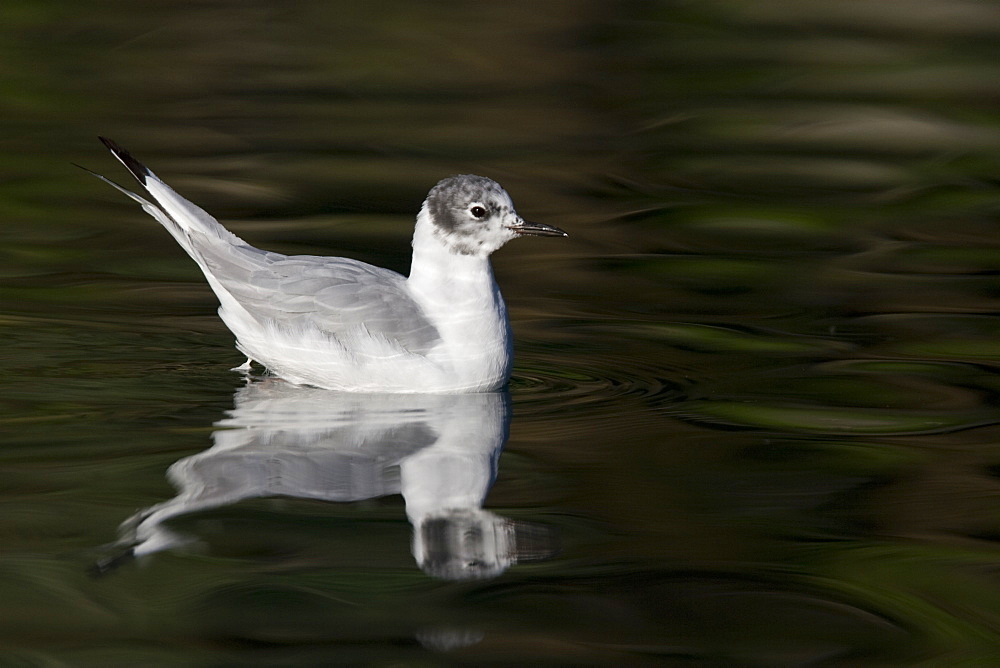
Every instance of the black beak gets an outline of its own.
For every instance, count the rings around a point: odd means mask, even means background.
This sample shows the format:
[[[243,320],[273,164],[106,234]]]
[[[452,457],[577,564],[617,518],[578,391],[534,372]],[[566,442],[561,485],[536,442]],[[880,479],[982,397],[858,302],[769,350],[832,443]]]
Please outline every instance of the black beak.
[[[519,235],[562,237],[570,236],[560,228],[540,223],[529,222],[521,220],[519,223],[507,227]]]

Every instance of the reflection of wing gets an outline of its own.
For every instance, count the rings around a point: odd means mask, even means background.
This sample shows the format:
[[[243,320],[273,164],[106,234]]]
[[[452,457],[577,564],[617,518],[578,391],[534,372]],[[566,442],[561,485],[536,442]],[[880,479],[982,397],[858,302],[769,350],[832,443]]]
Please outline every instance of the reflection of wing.
[[[399,460],[433,443],[437,437],[425,424],[416,423],[381,432],[388,444],[398,443],[400,447],[394,450],[383,448],[383,441],[371,433],[359,434],[357,429],[346,427],[309,433],[291,430],[226,429],[214,433],[215,447],[201,454],[179,460],[169,470],[169,477],[178,489],[184,491],[181,511],[186,513],[257,497],[283,496],[335,502],[351,502],[400,493]]]
[[[268,318],[284,326],[311,325],[338,338],[362,326],[372,334],[379,335],[411,352],[424,354],[439,340],[438,333],[421,308],[407,293],[404,277],[395,272],[351,259],[310,256],[287,256],[246,246],[225,246],[218,244],[198,249],[206,266],[227,291],[248,311],[257,318]]]

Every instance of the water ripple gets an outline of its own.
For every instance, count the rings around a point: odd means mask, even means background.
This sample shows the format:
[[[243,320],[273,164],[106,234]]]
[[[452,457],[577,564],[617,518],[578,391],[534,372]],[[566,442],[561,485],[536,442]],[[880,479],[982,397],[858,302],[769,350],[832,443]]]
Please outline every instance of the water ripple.
[[[622,398],[637,399],[660,407],[685,396],[684,381],[680,378],[667,378],[666,371],[633,359],[621,359],[596,355],[582,362],[580,358],[574,359],[572,368],[567,368],[566,360],[541,356],[533,357],[528,365],[516,368],[511,381],[511,389],[516,402],[532,414],[543,414],[570,409],[588,409],[615,410]]]

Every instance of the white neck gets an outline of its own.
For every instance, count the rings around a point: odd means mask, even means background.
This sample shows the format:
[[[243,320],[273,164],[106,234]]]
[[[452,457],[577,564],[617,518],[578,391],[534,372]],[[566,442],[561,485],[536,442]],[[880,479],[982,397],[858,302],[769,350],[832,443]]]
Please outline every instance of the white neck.
[[[465,255],[454,252],[434,233],[434,228],[425,207],[418,216],[413,239],[413,257],[407,285],[412,295],[430,317],[442,338],[441,354],[454,362],[456,371],[473,377],[477,375],[494,379],[502,376],[501,385],[509,374],[512,354],[506,308],[495,281],[488,255]]]
[[[444,298],[453,298],[473,290],[492,289],[494,285],[493,274],[488,255],[466,255],[452,251],[434,231],[434,226],[425,207],[419,213],[412,242],[413,252],[411,267],[408,283],[413,289]]]

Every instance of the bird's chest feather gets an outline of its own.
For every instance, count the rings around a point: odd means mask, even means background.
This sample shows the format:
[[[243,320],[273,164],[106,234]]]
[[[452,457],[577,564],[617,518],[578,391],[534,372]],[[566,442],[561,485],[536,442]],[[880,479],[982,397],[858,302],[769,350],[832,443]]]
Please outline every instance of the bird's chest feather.
[[[463,350],[475,356],[503,354],[506,350],[510,339],[509,326],[505,304],[498,290],[491,289],[464,293],[460,291],[449,294],[439,294],[437,299],[430,300],[424,306],[439,332],[443,346],[456,354]]]

